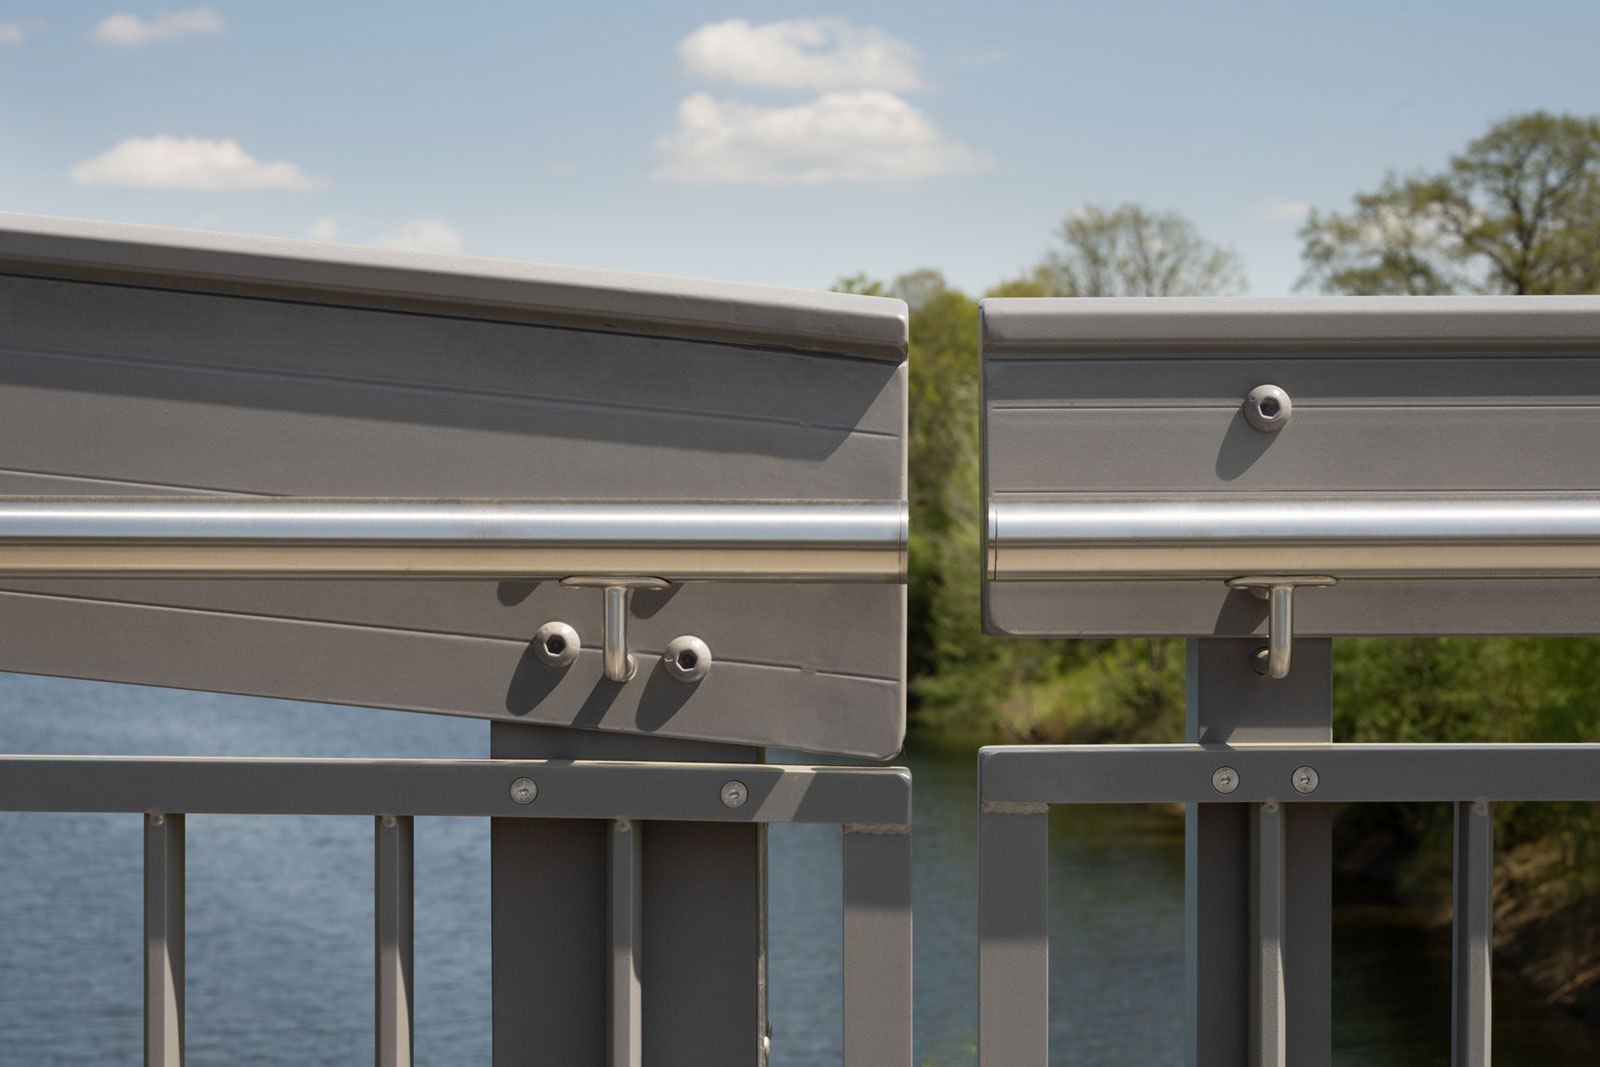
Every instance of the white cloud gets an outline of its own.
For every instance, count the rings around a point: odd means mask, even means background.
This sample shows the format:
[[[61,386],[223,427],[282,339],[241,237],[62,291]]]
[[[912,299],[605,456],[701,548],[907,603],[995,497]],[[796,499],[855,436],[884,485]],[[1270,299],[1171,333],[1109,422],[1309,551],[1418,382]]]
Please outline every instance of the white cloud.
[[[311,240],[323,242],[334,242],[338,240],[340,232],[340,228],[335,218],[325,216],[314,220],[308,228],[308,236]]]
[[[912,46],[873,27],[856,27],[839,18],[783,20],[756,26],[741,18],[703,25],[681,41],[677,50],[687,72],[696,77],[725,80],[741,85],[798,90],[813,89],[880,88],[906,91],[923,87],[917,68],[918,54]]]
[[[815,101],[789,107],[763,108],[697,94],[681,102],[673,132],[656,143],[666,158],[653,174],[657,179],[693,184],[815,184],[838,181],[902,181],[991,167],[991,159],[945,137],[919,110],[890,92],[868,90],[825,94]]]
[[[1313,208],[1308,202],[1287,200],[1276,198],[1268,198],[1256,204],[1255,211],[1259,217],[1271,220],[1303,220]]]
[[[213,140],[162,135],[148,138],[127,138],[100,156],[73,166],[68,174],[76,185],[158,190],[213,191],[260,189],[308,191],[330,184],[326,178],[309,175],[289,161],[260,162],[246,152],[233,139]]]
[[[376,246],[406,250],[430,252],[457,253],[463,249],[464,241],[462,232],[440,220],[419,218],[407,221],[395,229],[384,233],[373,239],[369,244]]]
[[[143,19],[136,15],[123,13],[110,15],[98,23],[91,32],[91,40],[100,44],[129,48],[138,48],[154,42],[168,41],[196,35],[217,35],[223,31],[224,23],[220,14],[207,6],[173,12],[163,12],[149,19]]]
[[[0,44],[9,45],[22,45],[25,41],[25,31],[24,24],[19,21],[0,22]]]

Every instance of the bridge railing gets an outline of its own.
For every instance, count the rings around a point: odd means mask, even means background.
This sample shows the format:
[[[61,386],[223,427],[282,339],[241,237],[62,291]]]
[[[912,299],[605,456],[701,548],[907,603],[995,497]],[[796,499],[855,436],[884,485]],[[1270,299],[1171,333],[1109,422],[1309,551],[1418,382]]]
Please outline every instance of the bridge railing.
[[[1381,802],[1448,802],[1455,808],[1452,1063],[1457,1067],[1486,1067],[1490,1062],[1490,977],[1493,882],[1492,804],[1497,801],[1600,801],[1600,745],[1428,745],[1424,744],[1259,745],[1181,745],[988,747],[979,758],[980,1054],[983,1064],[1041,1067],[1049,1062],[1048,813],[1050,804],[1165,803],[1237,805],[1247,810],[1249,941],[1236,947],[1248,982],[1247,1061],[1253,1067],[1286,1067],[1286,971],[1292,946],[1286,923],[1286,857],[1294,846],[1287,811],[1297,806]]]
[[[0,758],[0,812],[138,812],[144,819],[145,1063],[176,1067],[184,1060],[184,930],[185,816],[189,814],[368,815],[374,818],[374,965],[376,1062],[382,1067],[402,1067],[413,1062],[412,876],[414,819],[418,816],[601,820],[609,824],[608,1055],[612,1067],[641,1063],[642,843],[653,821],[838,824],[843,829],[843,909],[844,1063],[854,1067],[911,1061],[911,795],[909,774],[898,768],[532,760],[398,760],[14,756]]]

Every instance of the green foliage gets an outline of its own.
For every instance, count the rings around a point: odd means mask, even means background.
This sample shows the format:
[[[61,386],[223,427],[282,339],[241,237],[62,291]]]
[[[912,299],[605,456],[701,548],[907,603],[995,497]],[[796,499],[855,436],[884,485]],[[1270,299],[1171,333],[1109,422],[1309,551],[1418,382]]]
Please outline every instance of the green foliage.
[[[1450,159],[1444,171],[1405,178],[1390,175],[1376,192],[1358,194],[1349,213],[1313,211],[1301,232],[1306,272],[1300,283],[1332,293],[1406,295],[1470,292],[1529,294],[1600,293],[1600,120],[1537,112],[1504,120]]]
[[[1301,282],[1332,293],[1401,295],[1469,292],[1547,294],[1600,292],[1600,120],[1537,112],[1500,121],[1435,173],[1387,178],[1377,191],[1358,194],[1349,213],[1313,212],[1301,232],[1306,273]],[[1342,741],[1563,742],[1600,740],[1600,642],[1593,639],[1340,640],[1335,653],[1335,738]],[[1413,895],[1439,899],[1449,890],[1451,821],[1447,806],[1363,806],[1343,812],[1338,830],[1348,841],[1385,841],[1390,856],[1407,857],[1393,873],[1397,885]],[[1570,860],[1564,878],[1589,885],[1600,875],[1600,840],[1592,804],[1496,804],[1498,852],[1558,842]]]
[[[1340,639],[1334,657],[1334,737],[1339,742],[1452,742],[1600,742],[1600,638],[1478,638],[1400,639]],[[1339,833],[1349,841],[1383,840],[1383,850],[1404,861],[1393,873],[1397,885],[1410,895],[1441,903],[1450,889],[1451,812],[1445,805],[1371,806],[1350,807],[1340,816]],[[1500,855],[1533,842],[1557,842],[1571,860],[1560,867],[1575,884],[1591,884],[1600,873],[1600,834],[1596,833],[1595,804],[1496,803],[1496,847]]]

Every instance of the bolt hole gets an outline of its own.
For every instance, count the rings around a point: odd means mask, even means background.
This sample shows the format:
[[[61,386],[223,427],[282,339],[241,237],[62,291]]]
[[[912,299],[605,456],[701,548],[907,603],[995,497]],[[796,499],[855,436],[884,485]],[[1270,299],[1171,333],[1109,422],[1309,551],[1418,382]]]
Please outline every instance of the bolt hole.
[[[679,653],[677,659],[677,663],[679,667],[685,670],[690,670],[694,669],[698,661],[697,655],[691,650],[684,650]]]
[[[1280,411],[1280,405],[1278,400],[1273,397],[1266,397],[1261,400],[1259,407],[1262,417],[1269,419],[1276,418]]]
[[[565,638],[559,635],[552,635],[546,639],[545,645],[546,651],[552,655],[559,655],[564,652],[567,646]]]

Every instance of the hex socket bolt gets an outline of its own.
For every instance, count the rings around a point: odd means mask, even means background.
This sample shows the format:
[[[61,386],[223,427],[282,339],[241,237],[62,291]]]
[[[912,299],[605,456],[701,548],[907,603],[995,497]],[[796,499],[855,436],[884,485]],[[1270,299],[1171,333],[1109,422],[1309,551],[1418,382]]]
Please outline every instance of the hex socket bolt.
[[[553,620],[542,625],[535,633],[532,645],[535,655],[545,666],[557,669],[565,669],[575,662],[581,649],[581,641],[575,629],[567,623]]]
[[[698,682],[706,676],[712,664],[712,656],[709,648],[703,640],[694,635],[682,635],[669,642],[663,654],[663,666],[668,676],[674,680],[685,683]]]
[[[1244,417],[1251,427],[1261,432],[1274,433],[1282,429],[1289,421],[1293,408],[1292,401],[1286,391],[1276,385],[1264,384],[1256,387],[1248,394],[1244,407]]]

